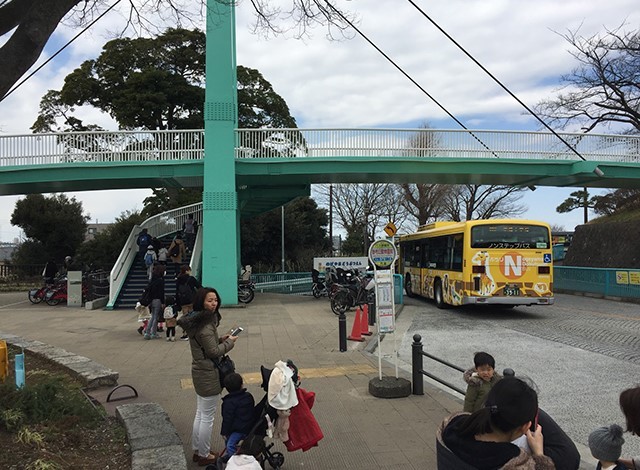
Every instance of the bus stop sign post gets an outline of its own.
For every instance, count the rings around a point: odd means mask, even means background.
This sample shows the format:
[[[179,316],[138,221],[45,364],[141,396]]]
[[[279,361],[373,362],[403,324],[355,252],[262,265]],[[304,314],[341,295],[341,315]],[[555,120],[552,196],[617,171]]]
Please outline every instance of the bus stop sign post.
[[[395,332],[395,315],[394,292],[393,278],[395,261],[397,257],[397,251],[395,245],[387,240],[382,239],[378,239],[371,244],[368,255],[373,267],[374,271],[376,306],[376,315],[378,327],[378,351],[379,379],[382,380],[382,366],[381,335]],[[395,377],[398,378],[398,363],[396,339],[395,334],[394,335]]]

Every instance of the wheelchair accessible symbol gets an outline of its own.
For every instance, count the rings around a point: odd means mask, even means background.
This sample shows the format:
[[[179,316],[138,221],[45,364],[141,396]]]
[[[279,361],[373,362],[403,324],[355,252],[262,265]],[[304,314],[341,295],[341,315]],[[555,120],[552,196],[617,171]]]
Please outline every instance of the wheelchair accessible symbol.
[[[543,256],[543,262],[546,263],[551,263],[552,260],[551,255],[552,254],[546,253]]]

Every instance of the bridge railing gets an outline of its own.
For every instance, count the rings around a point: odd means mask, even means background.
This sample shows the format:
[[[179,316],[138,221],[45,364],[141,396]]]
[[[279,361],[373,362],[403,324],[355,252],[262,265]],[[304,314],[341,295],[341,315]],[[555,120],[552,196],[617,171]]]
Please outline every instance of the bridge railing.
[[[580,160],[579,156],[553,134],[546,132],[416,129],[236,129],[235,134],[235,158],[339,157],[432,157],[455,158],[504,158],[558,160]],[[85,162],[119,162],[201,160],[204,154],[204,130],[173,130],[169,131],[114,131],[13,135],[0,135],[0,167]],[[586,160],[602,162],[629,162],[636,163],[640,161],[640,136],[630,135],[584,134],[560,133],[561,137]]]
[[[126,277],[132,265],[135,261],[138,251],[138,247],[136,243],[137,237],[140,231],[145,228],[152,237],[159,237],[182,230],[183,224],[191,213],[197,222],[202,223],[202,203],[196,203],[191,205],[175,209],[152,216],[139,225],[134,226],[123,248],[110,273],[109,282],[109,300],[106,308],[113,308],[126,279]]]

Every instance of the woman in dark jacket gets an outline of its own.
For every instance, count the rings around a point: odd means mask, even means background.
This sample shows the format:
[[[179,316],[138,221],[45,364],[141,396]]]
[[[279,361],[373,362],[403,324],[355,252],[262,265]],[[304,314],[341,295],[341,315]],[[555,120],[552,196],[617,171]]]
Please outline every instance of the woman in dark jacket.
[[[192,358],[192,379],[197,399],[197,407],[192,430],[192,437],[193,461],[202,466],[214,463],[216,459],[216,455],[210,452],[211,441],[214,417],[222,388],[220,383],[218,371],[212,360],[221,357],[234,347],[237,336],[225,335],[219,338],[217,329],[221,319],[219,311],[220,300],[217,291],[209,287],[197,290],[194,300],[194,311],[178,320],[178,325],[182,327],[188,336]]]
[[[193,310],[193,302],[196,291],[202,287],[198,280],[191,274],[191,267],[187,265],[182,265],[180,273],[176,280],[176,301],[180,308],[181,316],[184,316]],[[180,339],[185,340],[189,339],[185,331]]]
[[[507,470],[551,470],[556,468],[551,458],[544,454],[544,442],[541,426],[537,423],[538,403],[536,392],[523,381],[517,378],[507,377],[497,382],[490,391],[485,402],[485,406],[472,414],[460,413],[445,419],[438,431],[437,440],[437,451],[438,469],[457,470],[469,468],[484,470],[501,468]],[[525,435],[531,454],[511,442]],[[529,429],[533,424],[534,430]]]
[[[152,301],[149,306],[151,314],[151,317],[144,332],[144,339],[147,340],[154,338],[160,338],[157,334],[157,328],[158,322],[162,315],[164,307],[165,291],[165,283],[164,279],[165,267],[159,264],[153,265],[151,280],[149,286]]]

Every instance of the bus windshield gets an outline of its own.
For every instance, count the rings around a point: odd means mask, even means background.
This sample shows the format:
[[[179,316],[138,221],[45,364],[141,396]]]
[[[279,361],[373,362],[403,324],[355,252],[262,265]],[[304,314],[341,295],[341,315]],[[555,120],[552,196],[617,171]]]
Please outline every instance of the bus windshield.
[[[492,225],[479,225],[471,228],[471,248],[499,249],[550,249],[550,244],[549,233],[547,228],[543,226],[520,224],[496,224]]]

